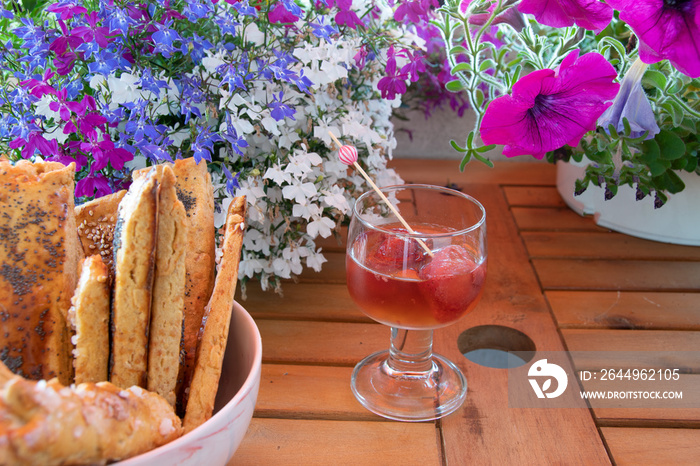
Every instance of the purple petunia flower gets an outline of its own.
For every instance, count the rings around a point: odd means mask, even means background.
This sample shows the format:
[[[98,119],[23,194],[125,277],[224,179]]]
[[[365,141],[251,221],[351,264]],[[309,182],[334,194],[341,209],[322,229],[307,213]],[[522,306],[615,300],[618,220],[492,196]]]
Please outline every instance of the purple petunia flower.
[[[613,103],[600,117],[598,124],[607,132],[608,126],[612,124],[618,132],[623,132],[624,128],[623,118],[627,118],[631,131],[630,137],[636,138],[648,131],[646,139],[651,139],[661,131],[656,121],[654,112],[641,84],[642,78],[648,66],[638,58],[623,78],[620,90]]]
[[[626,22],[635,33],[640,41],[639,50],[639,55],[644,63],[653,63],[667,59],[681,72],[693,78],[700,77],[700,0],[680,0],[676,1],[664,0],[611,0],[607,2],[614,8],[620,11],[620,19]]]
[[[595,129],[597,119],[610,106],[619,88],[619,84],[613,82],[618,75],[613,66],[599,53],[588,53],[579,57],[579,51],[575,50],[567,55],[556,70],[547,69],[537,70],[519,79],[512,88],[512,95],[502,96],[492,101],[486,110],[480,129],[482,141],[486,144],[496,144],[505,145],[503,154],[509,157],[528,154],[540,159],[548,152],[566,145],[576,146],[586,132]]]
[[[599,32],[611,22],[614,10],[608,5],[598,0],[523,0],[517,7],[520,12],[534,15],[537,21],[542,24],[553,27],[569,27],[575,24],[582,28]]]

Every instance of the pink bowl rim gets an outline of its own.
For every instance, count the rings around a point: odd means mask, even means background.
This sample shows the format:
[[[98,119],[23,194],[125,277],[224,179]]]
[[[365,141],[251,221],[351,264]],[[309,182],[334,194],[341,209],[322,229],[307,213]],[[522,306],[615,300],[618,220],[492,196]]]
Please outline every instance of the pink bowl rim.
[[[260,332],[254,320],[248,311],[236,301],[234,301],[234,311],[241,315],[245,321],[246,325],[253,331],[255,345],[254,347],[252,367],[244,382],[234,397],[207,421],[201,425],[184,435],[166,444],[152,450],[116,463],[114,465],[123,465],[127,466],[131,461],[145,461],[157,459],[160,453],[167,449],[175,449],[196,439],[202,434],[211,426],[218,423],[219,419],[221,419],[252,391],[261,373],[262,355],[262,341]]]

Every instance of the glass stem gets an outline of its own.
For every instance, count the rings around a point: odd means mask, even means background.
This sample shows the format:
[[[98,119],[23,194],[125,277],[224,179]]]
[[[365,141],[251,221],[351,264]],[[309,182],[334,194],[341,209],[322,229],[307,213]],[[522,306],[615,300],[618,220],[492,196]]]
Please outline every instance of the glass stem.
[[[433,369],[432,354],[433,334],[433,330],[409,330],[398,328],[391,328],[391,344],[388,365],[392,370],[399,372],[427,372]]]

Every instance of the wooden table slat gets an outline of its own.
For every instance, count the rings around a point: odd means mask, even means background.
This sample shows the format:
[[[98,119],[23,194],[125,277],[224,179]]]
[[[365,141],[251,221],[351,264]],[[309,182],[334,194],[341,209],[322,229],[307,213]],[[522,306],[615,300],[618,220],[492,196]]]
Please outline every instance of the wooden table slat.
[[[350,386],[352,367],[320,366],[312,366],[296,364],[263,364],[262,369],[262,381],[256,408],[256,416],[263,417],[351,420],[379,420],[384,419],[364,408],[356,399],[352,393]]]
[[[577,231],[589,231],[608,232],[610,231],[595,224],[592,217],[587,217],[578,215],[568,207],[557,207],[553,208],[541,207],[516,207],[511,207],[511,211],[515,219],[519,229],[522,231],[564,231],[568,230]]]
[[[700,290],[700,262],[670,261],[623,260],[569,259],[531,259],[539,277],[541,285],[545,290],[558,289],[621,290],[658,290],[681,291]]]
[[[263,362],[284,363],[295,363],[354,366],[359,360],[376,351],[388,348],[390,340],[390,331],[388,327],[374,323],[343,323],[342,325],[330,322],[268,320],[262,319],[256,321],[260,331],[263,343]]]
[[[700,330],[700,313],[698,309],[700,294],[695,293],[613,291],[547,291],[546,296],[555,315],[560,328],[586,328],[680,330]]]
[[[694,429],[633,428],[623,428],[605,427],[601,430],[606,439],[609,448],[614,459],[619,466],[644,464],[645,465],[697,465],[700,457],[700,430]]]
[[[696,247],[679,245],[666,245],[662,248],[658,248],[654,242],[625,235],[602,232],[522,232],[521,234],[531,258],[589,258],[611,260],[622,259],[700,261],[700,248]]]
[[[264,465],[268,466],[283,465],[339,465],[343,464],[382,465],[396,464],[407,465],[441,465],[441,453],[439,448],[438,435],[434,423],[414,423],[277,419],[253,418],[245,438],[229,465]]]
[[[257,284],[252,284],[248,287],[246,300],[241,302],[256,319],[272,319],[307,320],[372,323],[371,319],[361,312],[357,306],[351,299],[346,284],[312,283],[299,283],[285,282],[283,286],[283,296],[261,290]],[[313,299],[308,298],[313,295]]]
[[[504,190],[508,203],[511,207],[515,206],[526,207],[532,206],[543,207],[565,207],[566,205],[557,191],[556,187],[544,186],[504,186]]]

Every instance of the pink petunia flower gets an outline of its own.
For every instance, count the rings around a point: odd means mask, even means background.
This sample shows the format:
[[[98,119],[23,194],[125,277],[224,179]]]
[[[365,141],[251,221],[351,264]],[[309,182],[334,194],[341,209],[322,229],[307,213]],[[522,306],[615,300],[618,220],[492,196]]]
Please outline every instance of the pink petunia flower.
[[[482,141],[486,144],[505,145],[503,154],[509,157],[528,154],[540,159],[548,152],[566,145],[576,146],[585,133],[596,128],[596,121],[609,106],[619,90],[619,84],[613,82],[618,75],[613,66],[599,53],[588,53],[579,57],[579,51],[575,50],[567,55],[556,70],[546,69],[534,71],[518,80],[513,87],[512,94],[499,97],[491,102],[486,111],[480,129]]]
[[[700,77],[700,0],[680,0],[675,2],[660,0],[611,0],[607,2],[614,8],[620,11],[620,19],[626,22],[635,33],[640,41],[639,50],[639,56],[644,63],[655,63],[667,58],[678,70],[687,75],[694,78]]]
[[[534,15],[536,20],[541,24],[553,27],[569,27],[575,24],[582,28],[599,32],[609,24],[613,15],[613,9],[609,5],[598,0],[523,0],[517,7],[520,12]]]

